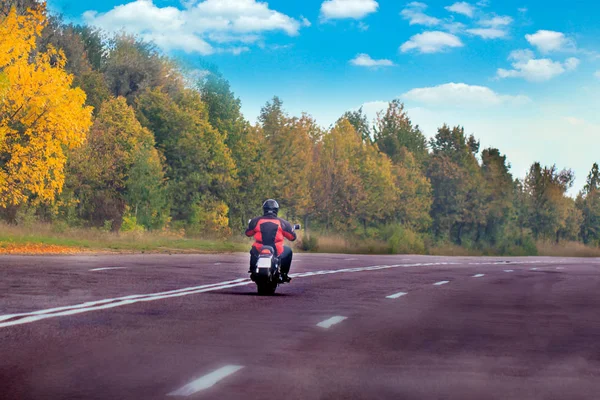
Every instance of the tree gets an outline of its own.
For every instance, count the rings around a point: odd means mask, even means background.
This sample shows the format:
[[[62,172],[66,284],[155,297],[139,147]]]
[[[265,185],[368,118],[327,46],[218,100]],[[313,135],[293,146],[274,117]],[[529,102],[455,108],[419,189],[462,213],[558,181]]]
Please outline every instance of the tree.
[[[36,48],[36,40],[40,35],[45,24],[45,11],[42,5],[20,17],[14,8],[0,21],[0,73],[4,88],[1,93],[2,101],[0,105],[0,207],[18,205],[28,201],[43,203],[52,202],[62,189],[65,180],[64,171],[66,160],[65,149],[74,149],[82,144],[91,125],[91,108],[83,106],[86,98],[84,91],[72,87],[73,76],[65,72],[66,61],[63,53],[50,46],[46,51],[32,55]]]
[[[277,197],[289,218],[295,218],[307,216],[312,208],[312,201],[310,193],[310,176],[312,168],[313,154],[313,137],[321,135],[316,133],[319,129],[315,121],[309,115],[304,115],[300,118],[290,118],[283,112],[283,103],[278,97],[274,97],[272,101],[267,103],[262,109],[259,120],[262,124],[262,131],[269,150],[269,155],[273,160],[273,175],[269,177],[272,184],[270,197]]]
[[[434,231],[437,236],[448,236],[455,242],[460,245],[465,231],[475,234],[473,240],[478,241],[480,237],[480,227],[484,224],[487,211],[483,180],[480,167],[475,156],[479,146],[477,142],[472,135],[468,138],[464,135],[464,129],[460,127],[451,128],[444,124],[430,143],[433,152],[428,163],[427,175],[430,179],[433,190],[433,197],[432,214]]]
[[[393,162],[397,163],[402,155],[404,148],[412,153],[416,160],[421,164],[427,156],[427,142],[425,137],[420,130],[418,126],[413,126],[404,108],[404,105],[398,100],[394,100],[390,102],[386,111],[378,113],[374,128],[374,140],[380,150],[391,158]]]
[[[319,184],[312,186],[313,202],[319,206],[315,211],[315,215],[324,223],[326,228],[343,231],[359,227],[354,217],[360,203],[365,201],[364,187],[357,172],[357,160],[359,159],[362,140],[347,120],[341,120],[330,130],[324,136],[322,142],[318,143],[315,170],[313,180]]]
[[[528,196],[528,225],[536,239],[540,238],[560,240],[561,230],[566,226],[569,215],[571,205],[565,195],[568,189],[572,186],[574,179],[574,173],[570,170],[566,170],[558,171],[556,166],[547,167],[543,167],[536,161],[530,168],[524,182],[524,188],[525,192]]]
[[[432,195],[432,187],[430,182],[423,172],[421,167],[414,157],[409,151],[405,150],[405,154],[401,156],[401,162],[393,166],[393,172],[395,179],[395,183],[398,193],[394,214],[397,221],[406,226],[418,231],[424,231],[430,227],[432,222],[430,214],[433,200]]]
[[[195,207],[200,207],[204,204],[212,205],[217,200],[225,200],[237,184],[236,170],[230,149],[226,146],[224,136],[210,125],[204,103],[200,100],[200,93],[190,89],[183,90],[175,101],[168,94],[157,88],[153,90],[147,90],[135,101],[141,124],[154,132],[157,146],[164,154],[167,166],[167,172],[172,202],[172,218],[191,223]]]
[[[499,150],[494,148],[484,149],[481,156],[482,161],[481,172],[485,183],[485,201],[487,205],[487,212],[485,224],[485,237],[491,244],[495,244],[506,234],[503,230],[511,220],[513,209],[514,182],[509,171],[509,166],[506,161],[506,156],[501,154]]]
[[[73,153],[70,163],[70,169],[75,178],[73,186],[74,195],[80,202],[80,216],[98,226],[103,226],[106,221],[112,221],[112,229],[117,232],[120,228],[128,202],[135,215],[140,215],[140,219],[150,228],[159,227],[165,221],[164,178],[159,156],[154,146],[154,137],[150,131],[142,127],[133,110],[122,96],[108,101],[102,105],[92,128],[86,145]]]
[[[102,70],[111,93],[115,96],[124,96],[131,105],[136,96],[148,89],[162,87],[164,91],[173,95],[181,90],[183,86],[181,75],[176,71],[172,62],[161,55],[153,44],[139,40],[134,37],[123,34],[115,37],[111,40]]]
[[[576,205],[581,214],[580,234],[582,241],[586,244],[591,244],[600,245],[600,176],[598,164],[594,163],[588,176],[584,187],[577,197],[576,201]]]
[[[357,133],[361,136],[362,140],[366,142],[370,142],[373,140],[366,114],[364,114],[362,106],[358,110],[345,112],[340,119],[346,119],[355,129]]]

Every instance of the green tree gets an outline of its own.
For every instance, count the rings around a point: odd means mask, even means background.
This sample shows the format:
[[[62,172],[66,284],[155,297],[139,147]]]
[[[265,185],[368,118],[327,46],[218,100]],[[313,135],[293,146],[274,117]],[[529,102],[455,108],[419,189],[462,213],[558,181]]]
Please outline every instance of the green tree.
[[[181,90],[183,86],[183,81],[172,62],[162,55],[153,44],[145,42],[128,35],[123,34],[117,36],[110,40],[106,57],[102,70],[111,93],[115,96],[124,96],[131,105],[136,96],[148,89],[160,87],[168,93],[173,95]]]
[[[213,204],[217,200],[224,200],[237,184],[235,164],[222,134],[209,124],[204,103],[200,100],[200,94],[194,90],[188,89],[182,91],[177,101],[159,89],[145,91],[136,102],[139,118],[142,124],[154,133],[157,145],[165,157],[172,203],[172,219],[192,222],[195,208],[204,204]]]
[[[122,223],[128,200],[146,222],[148,227],[157,227],[165,220],[160,216],[164,214],[165,204],[161,202],[163,190],[163,174],[158,155],[154,147],[154,139],[152,133],[140,125],[132,108],[126,104],[126,100],[120,96],[103,104],[96,118],[85,146],[72,152],[69,162],[69,170],[72,177],[70,189],[79,202],[79,216],[97,226],[103,226],[106,221],[112,221],[112,229],[118,232]]]
[[[451,128],[444,124],[430,143],[433,152],[428,163],[427,175],[430,179],[433,190],[433,197],[432,214],[434,232],[437,236],[448,237],[457,244],[462,244],[464,232],[472,233],[472,239],[479,240],[481,227],[485,222],[487,210],[483,180],[480,167],[475,156],[479,147],[478,143],[472,135],[468,138],[464,135],[464,129],[460,127]]]
[[[584,187],[577,197],[576,202],[577,209],[580,211],[582,220],[580,226],[580,237],[585,244],[589,244],[600,245],[600,176],[598,164],[594,163],[588,176]]]
[[[509,170],[510,166],[506,160],[506,156],[501,154],[499,150],[494,148],[490,148],[483,151],[481,157],[482,163],[481,168],[483,179],[485,183],[485,201],[487,205],[487,212],[485,224],[485,239],[494,245],[503,238],[506,232],[504,230],[512,220],[514,200],[514,184],[512,176]]]
[[[570,170],[566,170],[558,171],[556,166],[546,167],[542,167],[537,161],[530,168],[524,182],[524,188],[525,192],[528,196],[528,225],[532,232],[535,238],[554,239],[557,241],[561,238],[560,231],[566,226],[570,205],[566,196],[567,190],[572,186],[574,179],[574,173]]]
[[[358,110],[350,111],[345,112],[340,119],[346,119],[355,129],[357,133],[361,136],[362,140],[366,142],[370,142],[373,140],[370,126],[366,115],[363,111],[362,106]]]
[[[398,100],[394,100],[388,104],[386,112],[378,112],[374,128],[374,140],[381,151],[389,156],[393,162],[397,163],[402,155],[404,148],[412,153],[416,160],[420,163],[424,162],[427,156],[427,142],[425,137],[418,126],[413,126],[411,121],[406,112],[402,103]]]
[[[309,214],[312,207],[312,200],[310,192],[310,180],[313,158],[313,137],[318,136],[315,132],[319,130],[315,121],[309,115],[304,115],[300,118],[289,118],[283,110],[283,103],[278,97],[274,97],[272,101],[267,103],[261,111],[259,119],[262,125],[263,134],[268,145],[269,151],[274,163],[273,173],[271,177],[273,184],[271,188],[272,194],[268,197],[274,197],[279,200],[288,218],[297,218],[304,217]]]

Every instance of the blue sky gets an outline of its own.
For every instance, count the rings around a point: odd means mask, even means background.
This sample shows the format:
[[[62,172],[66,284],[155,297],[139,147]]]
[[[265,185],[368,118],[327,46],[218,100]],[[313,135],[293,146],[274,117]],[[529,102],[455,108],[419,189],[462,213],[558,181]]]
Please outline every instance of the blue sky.
[[[124,29],[155,42],[169,54],[181,60],[191,69],[201,69],[205,62],[217,65],[242,101],[244,115],[254,122],[263,104],[274,95],[280,96],[290,114],[310,113],[324,127],[330,126],[344,111],[362,106],[372,118],[390,99],[403,99],[413,121],[430,137],[442,123],[459,124],[482,140],[482,145],[497,147],[508,156],[514,176],[522,177],[533,161],[573,168],[578,178],[573,193],[581,188],[592,163],[600,160],[600,27],[600,3],[594,0],[566,2],[543,0],[496,0],[407,2],[376,0],[257,1],[253,0],[101,0],[93,2],[78,2],[71,0],[49,0],[49,7],[73,21],[93,24],[112,32]]]

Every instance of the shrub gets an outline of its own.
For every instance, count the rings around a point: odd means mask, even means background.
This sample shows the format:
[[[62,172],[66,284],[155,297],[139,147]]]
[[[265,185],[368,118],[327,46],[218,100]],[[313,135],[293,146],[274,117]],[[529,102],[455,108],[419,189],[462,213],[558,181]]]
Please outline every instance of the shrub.
[[[123,220],[120,231],[123,232],[144,232],[145,230],[144,226],[138,224],[136,216],[133,216],[127,215],[123,217]]]
[[[403,226],[400,224],[391,224],[382,229],[382,233],[385,238],[387,238],[387,243],[389,247],[389,251],[394,254],[425,254],[425,243],[422,237],[417,233],[408,228]]]
[[[319,245],[319,241],[317,236],[313,234],[309,235],[307,235],[302,237],[299,242],[299,248],[304,251],[318,251]]]

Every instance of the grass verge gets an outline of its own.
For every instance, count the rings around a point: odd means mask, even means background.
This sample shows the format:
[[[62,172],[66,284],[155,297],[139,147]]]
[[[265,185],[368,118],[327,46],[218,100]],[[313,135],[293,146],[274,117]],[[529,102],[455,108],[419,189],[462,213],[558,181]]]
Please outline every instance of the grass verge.
[[[30,227],[22,227],[0,224],[0,254],[63,254],[87,252],[107,252],[132,253],[147,252],[168,253],[172,252],[183,253],[248,251],[249,243],[241,239],[237,240],[226,240],[191,238],[169,233],[134,232],[117,234],[98,230],[86,229],[66,229],[61,232],[56,232],[53,226],[46,224],[36,224]]]

